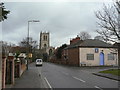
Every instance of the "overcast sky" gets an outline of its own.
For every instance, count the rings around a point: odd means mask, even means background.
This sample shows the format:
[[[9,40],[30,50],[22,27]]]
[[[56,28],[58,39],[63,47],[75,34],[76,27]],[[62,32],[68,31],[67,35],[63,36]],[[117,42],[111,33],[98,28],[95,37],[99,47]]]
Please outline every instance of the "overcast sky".
[[[73,38],[77,36],[77,34],[83,31],[87,31],[92,37],[93,38],[97,35],[99,35],[94,31],[97,29],[96,18],[94,12],[101,9],[103,4],[103,2],[5,2],[5,6],[7,10],[10,10],[10,14],[8,15],[8,19],[3,22],[2,23],[2,40],[16,44],[22,40],[23,38],[27,37],[28,23],[29,20],[40,20],[40,22],[31,22],[29,27],[30,29],[30,36],[34,38],[33,39],[38,41],[39,44],[39,36],[41,31],[46,32],[44,31],[50,32],[50,45],[55,47],[60,46],[65,43],[68,44],[69,44],[70,37],[71,38]],[[107,3],[109,2],[104,2]]]

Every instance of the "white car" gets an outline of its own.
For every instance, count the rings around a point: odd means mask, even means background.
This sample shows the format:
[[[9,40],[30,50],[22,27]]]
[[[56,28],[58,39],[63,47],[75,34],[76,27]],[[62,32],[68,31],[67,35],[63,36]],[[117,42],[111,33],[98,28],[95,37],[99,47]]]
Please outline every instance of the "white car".
[[[42,59],[36,59],[36,66],[42,66]]]

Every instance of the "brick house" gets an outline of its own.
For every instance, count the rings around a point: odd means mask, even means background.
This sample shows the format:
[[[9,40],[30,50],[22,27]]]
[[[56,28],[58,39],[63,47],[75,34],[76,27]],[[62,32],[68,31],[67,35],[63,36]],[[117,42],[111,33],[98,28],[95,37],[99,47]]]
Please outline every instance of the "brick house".
[[[70,65],[81,66],[99,66],[103,65],[101,66],[105,65],[110,66],[108,65],[113,65],[117,66],[118,64],[118,52],[116,47],[112,45],[99,40],[92,39],[84,40],[80,40],[80,38],[78,37],[70,41],[70,45],[63,50],[63,57],[62,57],[65,62],[66,60],[66,64]]]

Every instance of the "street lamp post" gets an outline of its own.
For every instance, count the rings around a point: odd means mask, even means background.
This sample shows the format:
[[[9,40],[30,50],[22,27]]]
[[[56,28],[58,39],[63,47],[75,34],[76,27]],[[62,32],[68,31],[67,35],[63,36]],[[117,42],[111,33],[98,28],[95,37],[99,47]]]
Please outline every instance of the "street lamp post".
[[[29,40],[29,23],[32,22],[41,22],[38,20],[29,20],[28,23],[28,31],[27,38],[28,40],[27,42],[28,52],[27,54],[28,56],[30,51]],[[27,61],[27,71],[28,69],[28,60]],[[29,56],[28,57],[27,59],[29,59]]]

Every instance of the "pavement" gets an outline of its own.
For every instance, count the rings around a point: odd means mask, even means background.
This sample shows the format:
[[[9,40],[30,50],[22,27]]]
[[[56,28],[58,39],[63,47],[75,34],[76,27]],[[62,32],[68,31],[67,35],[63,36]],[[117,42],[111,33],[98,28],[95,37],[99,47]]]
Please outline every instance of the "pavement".
[[[20,78],[15,78],[15,84],[13,85],[6,85],[6,88],[10,88],[14,90],[16,88],[49,88],[46,81],[45,80],[43,76],[39,70],[40,69],[42,68],[40,67],[36,67],[34,63],[32,63],[31,65],[30,63],[28,70],[25,71]]]
[[[119,81],[120,81],[120,76],[110,74],[104,73],[95,72],[93,73],[92,74],[103,77],[114,80]]]

